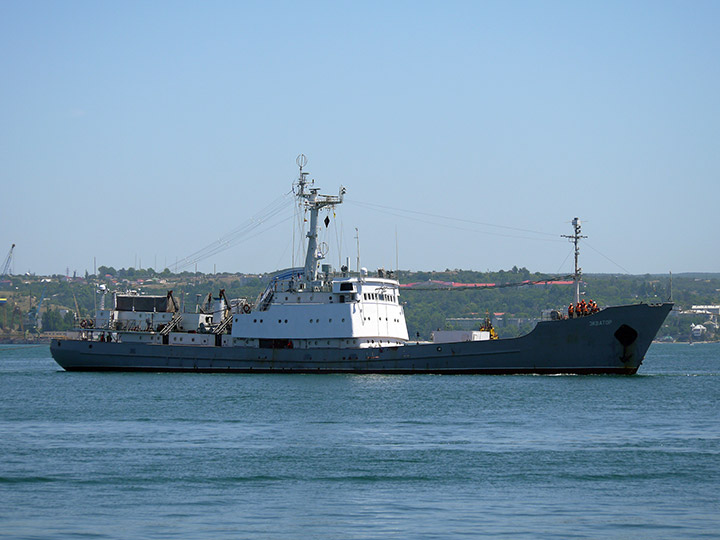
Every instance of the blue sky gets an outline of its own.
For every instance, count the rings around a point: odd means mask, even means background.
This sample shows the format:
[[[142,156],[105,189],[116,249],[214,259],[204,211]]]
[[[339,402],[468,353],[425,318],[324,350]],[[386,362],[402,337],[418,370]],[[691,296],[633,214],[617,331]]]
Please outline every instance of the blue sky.
[[[399,267],[416,270],[526,268],[552,273],[572,270],[571,244],[558,237],[571,231],[569,220],[579,215],[589,236],[580,260],[585,272],[648,273],[720,270],[718,239],[720,119],[720,4],[714,2],[94,2],[0,2],[0,186],[1,192],[0,257],[16,242],[14,272],[59,273],[92,271],[93,261],[110,266],[167,266],[263,216],[261,211],[288,191],[297,174],[294,157],[302,152],[309,156],[308,171],[324,192],[335,194],[342,183],[348,196],[325,235],[332,265],[356,256],[355,227],[359,232],[363,267]],[[291,265],[292,207],[218,254],[198,262],[199,271],[266,272]]]

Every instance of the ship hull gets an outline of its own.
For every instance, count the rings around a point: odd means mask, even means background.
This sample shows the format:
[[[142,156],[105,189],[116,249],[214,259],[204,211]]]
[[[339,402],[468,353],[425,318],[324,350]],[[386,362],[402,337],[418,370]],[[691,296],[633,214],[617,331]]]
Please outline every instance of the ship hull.
[[[636,373],[651,343],[672,307],[671,302],[657,305],[642,304],[612,307],[582,318],[540,322],[530,334],[518,338],[454,343],[425,343],[383,348],[339,348],[277,349],[246,347],[210,347],[69,340],[52,340],[51,353],[56,362],[67,371],[106,371],[284,373],[490,374],[632,374]]]

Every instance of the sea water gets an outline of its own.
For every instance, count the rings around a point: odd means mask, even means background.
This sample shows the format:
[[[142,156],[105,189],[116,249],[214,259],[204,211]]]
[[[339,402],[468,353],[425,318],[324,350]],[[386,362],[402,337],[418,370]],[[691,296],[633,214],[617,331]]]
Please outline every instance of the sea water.
[[[517,538],[711,538],[720,536],[720,344],[654,344],[636,376],[239,375],[233,374],[75,373],[63,372],[52,360],[47,346],[0,346],[0,538],[468,538],[481,536]]]

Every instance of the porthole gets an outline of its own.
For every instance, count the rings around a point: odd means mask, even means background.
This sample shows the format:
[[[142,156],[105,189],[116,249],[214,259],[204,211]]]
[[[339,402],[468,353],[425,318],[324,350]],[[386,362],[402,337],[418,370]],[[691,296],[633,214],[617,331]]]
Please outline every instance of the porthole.
[[[286,323],[287,325],[288,320],[286,319],[285,318],[284,323]]]

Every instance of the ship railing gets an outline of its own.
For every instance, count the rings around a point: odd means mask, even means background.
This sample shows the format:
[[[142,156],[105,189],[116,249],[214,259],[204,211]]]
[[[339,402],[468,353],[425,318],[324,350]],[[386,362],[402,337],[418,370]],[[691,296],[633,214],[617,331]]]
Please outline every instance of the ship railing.
[[[74,328],[65,332],[65,339],[82,341],[109,342],[120,342],[121,332],[115,332],[107,328],[97,327],[91,328]]]

